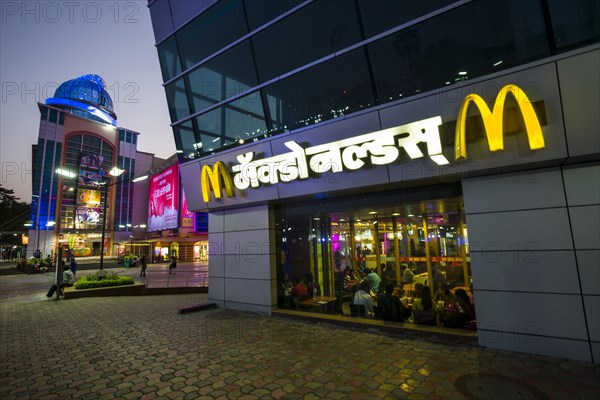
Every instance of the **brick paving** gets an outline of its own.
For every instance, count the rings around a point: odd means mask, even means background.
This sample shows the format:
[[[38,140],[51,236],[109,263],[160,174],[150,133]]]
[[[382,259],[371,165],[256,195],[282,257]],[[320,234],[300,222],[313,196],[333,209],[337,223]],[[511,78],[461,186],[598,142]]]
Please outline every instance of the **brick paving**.
[[[188,295],[89,298],[61,301],[52,300],[4,301],[0,304],[1,337],[0,356],[0,399],[329,399],[530,399],[597,399],[600,392],[600,366],[572,361],[485,349],[475,346],[373,333],[231,310],[216,309],[178,315],[177,308],[206,300],[207,294]],[[470,378],[470,384],[457,385]]]

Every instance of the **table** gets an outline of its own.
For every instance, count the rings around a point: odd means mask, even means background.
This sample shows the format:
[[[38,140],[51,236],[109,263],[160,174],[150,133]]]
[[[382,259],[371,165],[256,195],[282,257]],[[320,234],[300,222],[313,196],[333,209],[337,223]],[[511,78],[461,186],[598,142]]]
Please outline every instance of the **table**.
[[[335,297],[321,296],[317,296],[315,298],[311,298],[300,302],[298,304],[304,307],[315,308],[319,309],[324,312],[327,308],[328,304],[336,301],[338,299]]]

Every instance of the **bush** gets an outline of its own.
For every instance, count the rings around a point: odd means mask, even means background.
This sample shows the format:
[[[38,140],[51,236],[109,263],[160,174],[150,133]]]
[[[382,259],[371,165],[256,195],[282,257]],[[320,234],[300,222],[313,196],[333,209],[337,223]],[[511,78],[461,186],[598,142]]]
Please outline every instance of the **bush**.
[[[133,278],[128,276],[120,276],[116,273],[112,272],[108,273],[104,271],[98,271],[98,272],[91,274],[85,276],[79,279],[74,285],[75,289],[84,289],[106,287],[126,285],[134,284]]]

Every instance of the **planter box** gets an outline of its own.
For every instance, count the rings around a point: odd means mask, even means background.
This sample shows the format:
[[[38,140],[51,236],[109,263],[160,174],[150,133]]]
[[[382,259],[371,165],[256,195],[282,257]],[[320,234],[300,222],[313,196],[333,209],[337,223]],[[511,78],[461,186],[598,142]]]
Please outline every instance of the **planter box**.
[[[64,299],[71,299],[87,297],[121,296],[131,296],[144,294],[146,286],[141,283],[133,283],[135,284],[99,288],[79,289],[72,287],[65,288],[64,293]]]

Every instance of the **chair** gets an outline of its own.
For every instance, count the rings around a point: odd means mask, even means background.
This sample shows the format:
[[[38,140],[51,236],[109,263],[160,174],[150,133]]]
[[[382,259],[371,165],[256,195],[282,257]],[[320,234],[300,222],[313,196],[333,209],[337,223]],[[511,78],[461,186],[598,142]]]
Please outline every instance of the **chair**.
[[[360,305],[352,304],[351,302],[350,306],[351,316],[356,316],[360,317],[361,316],[366,317],[367,315],[366,309],[365,309],[364,305]]]

